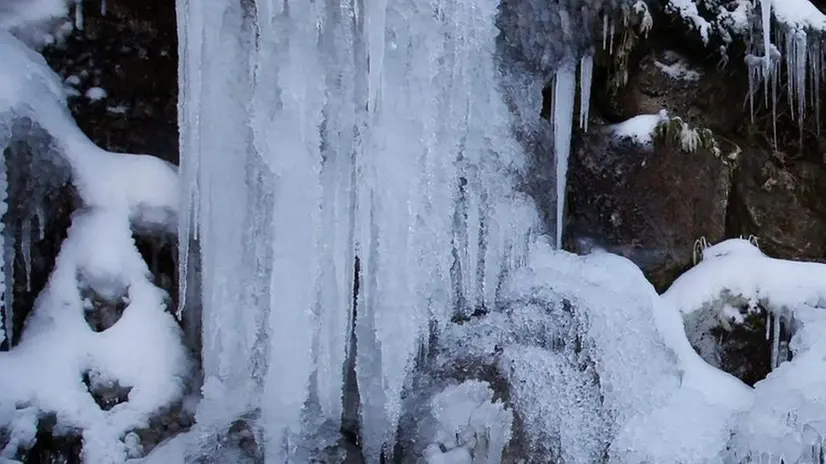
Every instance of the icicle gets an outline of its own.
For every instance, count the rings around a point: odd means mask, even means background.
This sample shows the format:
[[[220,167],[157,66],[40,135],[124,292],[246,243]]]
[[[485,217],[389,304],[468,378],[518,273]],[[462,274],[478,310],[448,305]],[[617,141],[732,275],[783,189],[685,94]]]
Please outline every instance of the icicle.
[[[24,266],[24,275],[26,282],[26,291],[31,292],[31,287],[30,283],[31,279],[31,237],[32,233],[31,228],[32,217],[26,217],[22,219],[21,230],[21,240],[20,245]]]
[[[84,30],[84,23],[83,4],[83,0],[75,0],[75,27],[80,31]]]
[[[765,328],[766,326],[765,335],[765,340],[767,341],[771,340],[771,331],[772,313],[767,311],[766,315]]]
[[[807,37],[805,31],[799,31],[794,38],[795,47],[794,68],[789,70],[790,80],[793,76],[795,83],[795,89],[797,96],[797,116],[799,129],[800,145],[802,151],[803,133],[803,127],[805,115],[806,99],[806,94],[807,46]]]
[[[760,71],[760,67],[762,64],[761,60],[753,55],[749,54],[745,56],[748,72],[748,95],[750,114],[750,120],[753,124],[755,121],[754,101],[759,81]]]
[[[764,48],[764,57],[765,61],[764,65],[767,75],[769,70],[769,66],[771,62],[771,43],[770,39],[771,27],[771,9],[773,4],[773,0],[760,0],[761,7],[762,29]]]
[[[310,393],[310,378],[314,369],[313,356],[313,338],[318,323],[314,310],[319,302],[318,287],[321,276],[320,258],[322,187],[320,181],[321,161],[321,139],[319,130],[322,122],[325,74],[318,51],[318,25],[321,21],[323,2],[290,2],[289,6],[289,23],[283,25],[285,38],[273,37],[274,43],[261,48],[259,58],[275,80],[279,94],[271,94],[268,89],[261,89],[268,102],[271,117],[258,116],[255,143],[266,165],[276,178],[272,212],[274,222],[270,246],[273,256],[267,333],[272,354],[269,358],[266,375],[263,380],[262,413],[266,439],[265,458],[266,462],[300,462],[309,460],[300,455],[303,413]],[[345,311],[344,307],[319,309],[323,311]]]
[[[554,94],[553,120],[554,130],[554,149],[556,169],[556,248],[561,249],[562,245],[565,198],[567,182],[568,159],[570,154],[573,117],[574,100],[576,91],[575,67],[571,63],[566,63],[557,71]]]
[[[776,369],[779,365],[779,356],[780,334],[780,315],[777,313],[772,313],[772,329],[771,352],[771,368],[772,370]]]
[[[10,347],[13,334],[13,309],[10,296],[11,295],[13,274],[9,272],[11,268],[8,264],[8,244],[5,239],[9,235],[6,231],[5,223],[3,222],[8,211],[8,181],[5,157],[0,162],[0,291],[4,292],[0,306],[0,339],[0,346],[6,338]],[[0,139],[0,153],[4,153],[7,140]]]
[[[780,66],[779,60],[772,65],[772,69],[769,72],[768,76],[765,77],[766,81],[771,80],[771,95],[772,115],[773,141],[775,150],[778,150],[777,125],[777,104],[778,94],[777,89],[780,72],[779,66]]]
[[[387,9],[387,0],[376,0],[368,3],[366,8],[368,11],[365,15],[365,26],[367,37],[367,44],[369,52],[368,79],[368,110],[371,114],[375,112],[378,100],[380,96],[380,81],[383,68],[385,41],[385,28]]]
[[[582,57],[580,64],[580,117],[579,126],[583,131],[587,132],[588,128],[591,90],[591,86],[594,62],[593,61],[593,55],[590,52]]]
[[[820,94],[822,66],[822,49],[819,41],[816,41],[812,46],[811,52],[809,56],[809,64],[811,72],[811,81],[812,88],[810,92],[811,99],[813,100],[812,104],[814,109],[816,124],[816,134],[820,137]]]
[[[786,84],[787,90],[787,100],[790,112],[790,116],[793,120],[796,109],[795,106],[796,79],[795,81],[793,72],[796,67],[796,63],[795,61],[797,56],[796,49],[796,43],[793,34],[787,33],[785,35],[785,50],[784,56],[786,63],[787,75],[788,75]]]
[[[46,216],[43,210],[43,204],[38,204],[35,208],[34,218],[37,222],[38,226],[38,241],[44,240],[45,236],[46,220]]]
[[[101,0],[100,11],[100,15],[102,16],[106,16],[107,14],[107,0]]]
[[[608,16],[609,15],[605,14],[603,16],[603,35],[602,46],[603,50],[607,50],[608,48],[609,21]]]
[[[181,265],[185,276],[189,224],[200,248],[204,375],[208,386],[198,414],[209,422],[207,411],[230,424],[232,416],[259,410],[266,462],[308,462],[307,448],[315,445],[320,422],[336,436],[342,412],[342,359],[354,359],[360,398],[358,410],[365,462],[379,462],[383,450],[391,451],[403,408],[403,392],[424,340],[450,321],[450,238],[456,230],[453,217],[458,185],[466,181],[466,245],[462,256],[468,300],[493,303],[501,279],[526,260],[529,239],[539,223],[534,205],[527,200],[514,201],[515,171],[527,165],[524,152],[513,136],[510,116],[503,100],[495,58],[496,2],[438,2],[438,14],[397,1],[311,2],[255,1],[255,11],[241,12],[237,1],[224,0],[223,7],[178,0],[181,32],[181,176],[183,187]],[[569,133],[557,150],[569,152],[576,70],[572,65],[565,80],[567,113],[558,134]],[[358,286],[356,309],[352,305],[354,279]],[[355,326],[355,340],[348,339],[351,324]]]
[[[177,0],[176,5],[176,16],[178,32],[178,77],[179,85],[178,114],[179,140],[181,156],[180,163],[181,193],[181,205],[178,221],[178,269],[179,273],[178,286],[179,301],[175,316],[180,320],[188,300],[188,291],[190,263],[190,240],[198,240],[200,231],[199,172],[200,157],[194,154],[202,152],[200,143],[203,84],[203,52],[205,47],[203,33],[206,28],[204,12],[199,6],[190,6],[189,0]]]

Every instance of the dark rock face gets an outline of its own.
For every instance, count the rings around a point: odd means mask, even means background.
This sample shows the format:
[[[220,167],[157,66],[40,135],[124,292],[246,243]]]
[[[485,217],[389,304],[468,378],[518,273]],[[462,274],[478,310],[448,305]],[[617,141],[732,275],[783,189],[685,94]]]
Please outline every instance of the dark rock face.
[[[725,237],[726,206],[729,192],[729,167],[718,158],[703,150],[688,154],[677,147],[659,146],[653,150],[628,142],[614,142],[609,134],[594,134],[583,137],[573,153],[569,180],[567,248],[584,252],[589,242],[613,252],[626,256],[640,266],[657,288],[663,290],[678,275],[692,264],[692,254],[694,241],[703,236],[713,243]]]
[[[44,50],[43,53],[52,68],[62,76],[77,95],[69,98],[70,108],[81,129],[98,145],[110,151],[130,153],[150,153],[177,164],[177,33],[175,1],[148,2],[137,0],[107,0],[107,10],[105,15],[100,14],[99,2],[85,2],[84,30],[74,31],[61,46]],[[105,90],[105,97],[98,99],[96,94],[98,88]]]
[[[763,150],[744,153],[740,168],[736,172],[729,217],[729,226],[733,234],[757,235],[762,250],[771,256],[788,259],[822,260],[826,257],[826,204],[823,200],[826,196],[826,172],[821,165],[807,160],[790,160],[785,154]]]
[[[717,134],[731,132],[743,123],[745,91],[749,88],[742,68],[737,62],[723,69],[711,62],[694,60],[690,54],[667,48],[670,42],[668,38],[655,36],[640,44],[640,48],[653,47],[644,53],[635,67],[630,71],[628,84],[621,89],[615,97],[598,102],[608,120],[622,121],[641,114],[655,114],[665,108],[671,115],[678,116],[689,122],[710,128]]]

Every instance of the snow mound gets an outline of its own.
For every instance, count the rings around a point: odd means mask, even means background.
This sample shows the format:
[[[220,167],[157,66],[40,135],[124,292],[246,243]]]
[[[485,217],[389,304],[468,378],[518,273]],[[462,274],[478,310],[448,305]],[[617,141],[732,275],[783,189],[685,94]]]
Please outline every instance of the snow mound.
[[[669,462],[705,462],[702,458],[723,453],[735,415],[750,405],[750,389],[731,376],[706,364],[693,350],[687,341],[677,309],[659,297],[639,269],[625,258],[599,251],[583,257],[551,250],[550,246],[539,244],[532,249],[525,267],[511,275],[503,295],[505,309],[449,328],[442,336],[442,364],[450,364],[445,358],[457,360],[460,369],[492,363],[508,385],[508,393],[518,425],[514,432],[524,447],[519,456],[542,456],[574,463],[600,462],[607,453],[612,463]],[[685,423],[701,427],[687,433]]]
[[[130,430],[147,426],[150,417],[181,397],[189,367],[187,355],[180,341],[180,330],[172,316],[164,311],[166,294],[152,284],[149,269],[134,245],[128,221],[116,212],[104,210],[88,210],[75,215],[68,237],[63,244],[53,273],[27,323],[21,342],[9,352],[0,353],[0,372],[13,374],[0,376],[0,411],[14,411],[12,419],[0,417],[0,423],[10,423],[13,437],[22,430],[33,430],[39,417],[45,414],[57,414],[59,429],[81,429],[84,439],[84,463],[124,462],[126,446],[119,440]],[[88,284],[99,295],[116,295],[126,303],[122,316],[111,328],[102,332],[94,332],[84,320],[84,312],[91,303],[82,296],[81,288]],[[84,374],[104,383],[130,388],[128,400],[106,411],[96,404],[89,388],[81,381]],[[9,442],[3,453],[13,457],[18,445],[31,445],[33,434],[28,439]],[[89,276],[82,282],[78,281],[78,275]]]
[[[761,302],[777,310],[792,309],[804,305],[822,308],[826,303],[826,266],[818,263],[789,261],[767,257],[750,242],[742,239],[731,239],[704,249],[702,262],[678,278],[661,297],[684,314],[699,310],[707,305],[716,305],[729,300],[739,298]]]
[[[33,444],[39,419],[47,415],[56,417],[55,433],[78,433],[83,436],[83,462],[93,464],[122,463],[134,452],[135,436],[131,431],[148,426],[149,419],[180,399],[191,367],[176,320],[166,309],[168,295],[153,284],[151,273],[133,241],[133,228],[150,228],[174,231],[178,200],[178,181],[174,167],[152,156],[110,153],[95,146],[75,124],[67,109],[61,79],[49,68],[43,58],[9,33],[0,29],[0,118],[1,149],[12,139],[30,135],[15,132],[15,120],[42,129],[50,139],[45,148],[62,158],[46,162],[56,164],[68,162],[83,207],[74,213],[67,239],[63,242],[52,273],[26,322],[20,343],[0,355],[0,424],[10,437],[0,456],[10,458]],[[104,401],[99,405],[95,397],[102,387],[126,392],[127,400],[108,408]],[[85,316],[102,312],[104,307],[120,316],[106,327],[94,327]],[[4,260],[9,261],[8,242]],[[34,140],[32,149],[42,148]],[[5,179],[2,184],[5,195],[7,187]]]
[[[788,462],[818,462],[826,432],[826,396],[822,387],[826,382],[826,345],[821,341],[826,325],[826,264],[789,261],[767,257],[750,241],[739,239],[731,239],[705,249],[700,263],[680,277],[661,297],[688,318],[702,311],[720,312],[720,317],[732,317],[732,309],[739,306],[767,308],[772,319],[767,326],[776,329],[766,337],[772,341],[772,372],[763,380],[757,383],[752,393],[748,395],[733,394],[731,401],[739,400],[744,406],[731,424],[731,438],[726,455],[741,462],[763,459]],[[779,328],[782,323],[792,334],[790,345],[791,360],[778,360]]]

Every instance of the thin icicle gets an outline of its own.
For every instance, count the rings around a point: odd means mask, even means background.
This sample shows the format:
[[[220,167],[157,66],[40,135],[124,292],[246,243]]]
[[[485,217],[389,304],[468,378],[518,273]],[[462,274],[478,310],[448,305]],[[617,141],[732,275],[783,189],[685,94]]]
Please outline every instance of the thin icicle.
[[[84,30],[84,21],[83,4],[83,0],[75,0],[75,27],[79,30]]]
[[[779,357],[780,335],[780,315],[776,312],[771,314],[772,319],[771,360],[771,368],[772,370],[776,369],[779,365]]]
[[[778,93],[777,89],[780,71],[780,63],[779,60],[773,64],[768,76],[766,77],[766,81],[771,80],[771,94],[772,116],[773,140],[775,150],[778,150],[777,125],[777,107]]]
[[[100,11],[100,15],[102,16],[106,16],[107,14],[107,0],[101,0]]]
[[[821,124],[820,119],[820,93],[822,70],[822,50],[819,40],[812,45],[809,62],[811,71],[811,80],[810,80],[812,87],[810,94],[813,102],[816,124],[816,134],[820,137],[820,128]]]
[[[603,50],[607,50],[608,46],[609,23],[608,15],[603,13],[602,36],[602,46]]]
[[[568,159],[570,154],[573,119],[574,101],[576,90],[576,70],[572,63],[566,63],[557,71],[554,94],[555,95],[553,113],[554,139],[554,148],[556,171],[556,249],[562,249],[563,226],[565,203],[565,195],[567,184]]]
[[[589,53],[582,57],[580,64],[580,116],[579,127],[586,133],[588,129],[591,89],[594,63],[593,60],[593,54]]]
[[[761,8],[762,29],[764,49],[764,59],[766,60],[764,64],[767,73],[768,73],[771,60],[771,43],[770,39],[771,29],[771,9],[773,4],[773,0],[760,0]]]
[[[13,279],[13,274],[9,272],[7,248],[9,244],[4,239],[9,235],[6,231],[5,223],[3,222],[8,211],[8,181],[5,157],[0,162],[0,291],[4,291],[0,308],[0,322],[2,322],[2,326],[0,326],[0,346],[6,338],[11,346],[13,331],[13,310],[10,297],[12,288],[10,284]],[[0,139],[0,152],[4,152],[5,145],[7,140]]]
[[[46,216],[43,210],[43,204],[37,204],[35,208],[34,218],[37,222],[38,231],[37,240],[40,241],[44,240],[45,236]]]
[[[21,222],[21,238],[20,245],[24,266],[24,277],[26,281],[26,290],[27,292],[31,291],[31,271],[32,267],[31,256],[31,246],[32,248],[31,237],[32,234],[31,225],[33,218],[29,217],[25,217]]]
[[[368,3],[366,7],[365,22],[365,28],[367,36],[367,43],[369,56],[368,83],[368,110],[371,114],[375,112],[380,97],[381,87],[381,76],[383,68],[385,44],[385,33],[387,9],[387,0],[375,0]]]
[[[808,48],[806,32],[798,31],[794,36],[794,64],[793,68],[787,70],[789,75],[789,79],[794,80],[797,99],[797,116],[801,148],[802,150],[803,131],[806,103],[806,77]]]
[[[178,287],[179,301],[175,316],[180,319],[187,304],[190,264],[190,240],[199,240],[200,222],[200,214],[199,189],[198,185],[200,156],[193,155],[201,152],[200,142],[202,97],[204,92],[202,75],[205,21],[204,11],[198,6],[190,7],[190,0],[177,0],[176,5],[176,16],[179,35],[182,39],[178,41],[178,74],[179,78],[178,123],[180,130],[179,141],[181,154],[180,167],[180,175],[182,190],[178,222],[178,268],[179,272]]]

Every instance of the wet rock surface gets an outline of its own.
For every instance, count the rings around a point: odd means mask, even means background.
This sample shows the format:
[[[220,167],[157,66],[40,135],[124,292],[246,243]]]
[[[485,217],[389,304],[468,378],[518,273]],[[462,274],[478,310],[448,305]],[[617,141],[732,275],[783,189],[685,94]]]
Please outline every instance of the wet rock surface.
[[[826,201],[826,172],[822,164],[803,159],[793,160],[786,154],[769,150],[756,150],[744,155],[741,165],[735,174],[729,217],[729,229],[732,234],[757,235],[762,250],[773,257],[822,261],[826,256]]]
[[[612,140],[611,134],[597,133],[582,138],[574,149],[569,180],[567,246],[575,251],[587,252],[593,245],[627,257],[640,267],[659,290],[663,290],[683,271],[692,265],[693,242],[702,236],[715,243],[725,236],[726,207],[729,191],[729,166],[707,151],[687,153],[676,147],[664,145],[652,149],[629,142]]]
[[[70,108],[80,127],[98,145],[110,151],[129,153],[150,153],[177,164],[177,31],[174,1],[147,2],[138,0],[107,0],[105,14],[101,14],[100,2],[84,1],[84,28],[73,32],[62,45],[45,49],[43,53],[52,68],[65,79]]]

